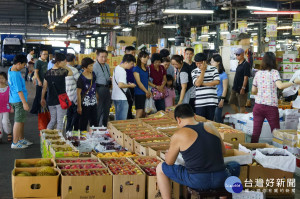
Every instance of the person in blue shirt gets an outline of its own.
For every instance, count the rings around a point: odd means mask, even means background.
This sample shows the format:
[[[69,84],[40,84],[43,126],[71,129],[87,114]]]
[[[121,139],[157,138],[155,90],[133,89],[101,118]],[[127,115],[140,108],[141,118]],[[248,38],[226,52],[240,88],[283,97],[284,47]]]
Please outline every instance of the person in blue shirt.
[[[147,63],[149,59],[149,55],[146,51],[141,51],[138,56],[137,62],[137,66],[133,68],[134,79],[134,83],[137,85],[134,89],[135,101],[136,114],[136,118],[140,118],[145,117],[145,104],[146,98],[150,98],[152,93],[148,90],[149,72],[147,68]]]
[[[53,59],[54,60],[50,60],[47,66],[47,70],[48,70],[52,69],[54,65],[53,61],[55,60]]]
[[[211,60],[211,65],[217,67],[219,74],[220,82],[221,83],[217,85],[217,90],[218,102],[219,102],[217,107],[215,111],[215,121],[219,123],[223,123],[222,114],[223,107],[224,105],[224,101],[226,98],[228,87],[228,77],[225,71],[222,61],[222,57],[218,54],[217,54],[213,56]]]
[[[22,77],[21,70],[24,69],[27,63],[27,59],[25,55],[16,55],[13,61],[13,66],[10,67],[8,71],[8,82],[10,90],[9,95],[9,102],[14,110],[14,117],[13,138],[13,142],[11,145],[11,149],[22,149],[26,148],[33,143],[29,141],[24,138],[24,124],[26,117],[26,111],[29,111],[29,106],[27,102],[27,98],[28,94],[25,85],[25,81]]]

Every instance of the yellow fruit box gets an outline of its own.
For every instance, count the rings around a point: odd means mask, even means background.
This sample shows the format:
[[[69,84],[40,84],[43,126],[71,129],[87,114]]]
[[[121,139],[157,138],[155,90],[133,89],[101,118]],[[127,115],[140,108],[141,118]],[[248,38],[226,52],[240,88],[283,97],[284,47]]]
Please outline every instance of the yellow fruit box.
[[[245,133],[241,131],[235,129],[229,128],[218,128],[219,133],[223,140],[224,141],[229,143],[232,144],[235,149],[238,149],[239,143],[245,143]]]
[[[57,169],[54,170],[58,173],[57,174],[56,176],[17,176],[17,174],[24,171],[33,174],[37,173],[37,171],[41,168],[15,168],[12,172],[12,188],[13,196],[14,198],[21,197],[27,198],[32,197],[34,198],[39,197],[43,198],[50,197],[57,197],[58,193],[58,186],[60,173],[61,172]]]
[[[73,157],[79,157],[79,152],[76,148],[72,147],[71,146],[72,150],[73,151],[69,150],[71,151],[55,151],[54,148],[58,147],[63,149],[67,149],[71,147],[67,146],[55,145],[51,145],[50,150],[50,152],[52,156],[52,158],[56,158]]]
[[[29,168],[36,167],[47,166],[56,167],[56,161],[55,163],[54,159],[46,158],[37,158],[35,159],[15,159],[14,168]],[[46,160],[51,161],[52,165],[42,165],[36,166],[34,165],[40,161],[42,160]],[[26,163],[23,165],[22,167],[22,163]],[[27,164],[28,166],[25,165]]]

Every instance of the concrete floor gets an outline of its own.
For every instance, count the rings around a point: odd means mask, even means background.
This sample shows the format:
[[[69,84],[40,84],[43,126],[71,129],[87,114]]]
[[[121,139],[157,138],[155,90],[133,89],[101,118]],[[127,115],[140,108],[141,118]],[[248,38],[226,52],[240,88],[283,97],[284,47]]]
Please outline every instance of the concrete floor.
[[[6,135],[3,136],[3,143],[0,144],[0,199],[12,199],[11,176],[11,172],[14,167],[14,160],[16,159],[37,158],[41,157],[39,139],[39,134],[37,124],[37,115],[33,115],[27,112],[27,119],[25,125],[25,137],[30,140],[34,142],[34,144],[26,149],[22,150],[12,150],[10,147],[10,143],[7,143],[6,139],[7,139]],[[31,82],[27,82],[26,85],[28,92],[28,98],[29,106],[31,107],[33,100],[35,96],[35,86]],[[295,198],[300,199],[300,177],[295,175],[297,185],[296,186],[296,193]],[[224,112],[232,112],[229,106],[224,107]],[[7,67],[3,69],[1,66],[0,71],[7,71]],[[11,120],[13,123],[13,114],[11,114]],[[247,110],[250,111],[252,110]]]

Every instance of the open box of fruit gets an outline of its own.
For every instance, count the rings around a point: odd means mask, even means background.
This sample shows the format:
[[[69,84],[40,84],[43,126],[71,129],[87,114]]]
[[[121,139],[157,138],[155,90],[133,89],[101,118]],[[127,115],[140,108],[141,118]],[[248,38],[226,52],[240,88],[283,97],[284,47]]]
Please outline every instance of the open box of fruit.
[[[108,158],[123,157],[133,157],[137,156],[137,155],[131,152],[127,151],[123,151],[119,152],[105,153],[94,153],[92,154],[99,158]]]
[[[54,159],[46,158],[38,158],[34,159],[15,159],[14,167],[16,168],[33,167],[41,167],[45,166],[56,167],[56,163],[55,163]]]
[[[237,149],[239,143],[245,143],[245,133],[241,131],[235,129],[229,128],[218,128],[221,138],[222,136],[223,141],[233,144],[234,148]]]
[[[46,166],[45,167],[27,168],[15,168],[12,172],[12,183],[13,197],[16,198],[20,197],[21,198],[42,197],[40,198],[49,197],[57,197],[60,171],[52,167]]]
[[[81,163],[79,164],[84,163],[97,163],[101,162],[97,159],[99,158],[56,158],[55,161],[57,164],[65,164],[76,163],[78,164]]]
[[[140,155],[144,155],[142,156],[148,155],[148,147],[154,146],[165,145],[169,145],[170,142],[170,138],[168,137],[164,137],[166,138],[155,138],[140,140],[135,140],[134,143],[134,149],[135,153],[139,154]]]
[[[133,162],[140,166],[157,166],[160,162],[164,161],[163,160],[156,156],[140,156],[136,157],[130,158]]]
[[[160,127],[159,132],[163,133],[170,137],[178,130],[180,129],[178,128],[174,127],[176,128],[164,128],[166,129],[161,128]]]
[[[57,158],[70,157],[79,157],[79,151],[70,146],[51,145],[50,150],[50,152],[53,158]]]
[[[106,158],[100,158],[100,159],[106,166],[115,165],[119,165],[132,164],[132,162],[130,162],[130,160],[124,157],[120,158],[110,158],[104,157]]]
[[[98,162],[94,162],[96,163],[79,163],[81,164],[77,163],[61,163],[57,164],[57,167],[62,170],[77,169],[99,169],[106,168],[106,166],[102,164],[104,163]]]
[[[61,169],[61,172],[62,176],[99,176],[112,175],[112,173],[106,168],[94,168],[90,169]]]
[[[169,117],[165,116],[163,117],[155,117],[147,118],[143,118],[140,120],[148,124],[152,123],[163,122],[168,121],[172,121]]]
[[[159,156],[160,158],[160,153],[161,151],[165,151],[169,149],[169,145],[165,145],[167,146],[154,146],[148,147],[148,155],[151,156]]]

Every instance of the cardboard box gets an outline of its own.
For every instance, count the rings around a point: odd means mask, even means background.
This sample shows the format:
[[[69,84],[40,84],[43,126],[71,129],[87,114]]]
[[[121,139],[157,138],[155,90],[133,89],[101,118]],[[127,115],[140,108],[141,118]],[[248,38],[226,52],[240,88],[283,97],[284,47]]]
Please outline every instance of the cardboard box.
[[[234,148],[236,149],[238,148],[238,144],[241,143],[245,143],[245,133],[241,131],[235,130],[234,129],[234,133],[227,133],[219,132],[221,137],[222,137],[223,141],[233,144]],[[222,130],[223,131],[224,127]],[[228,131],[230,131],[229,129]]]
[[[248,181],[247,184],[250,185],[248,182],[252,181],[252,187],[249,187],[245,186],[245,189],[261,189],[270,189],[273,191],[271,192],[267,192],[267,195],[278,195],[289,194],[285,191],[288,189],[289,191],[287,192],[291,193],[291,191],[292,187],[287,187],[287,181],[288,179],[292,179],[294,178],[294,174],[292,172],[288,172],[277,169],[273,169],[265,168],[260,165],[255,166],[249,165],[248,169],[249,169]],[[262,183],[262,187],[255,187],[256,183],[258,179],[262,179],[263,185]],[[271,188],[271,184],[270,183],[268,187],[266,183],[268,178],[269,182],[270,180],[275,179],[273,180],[274,184]],[[286,183],[279,183],[283,186],[279,187],[279,185],[278,187],[277,180],[281,181],[281,180],[285,182]],[[274,189],[278,189],[278,193],[274,193]],[[284,189],[284,190],[281,194],[280,189]]]
[[[136,139],[134,142],[134,152],[141,155],[146,156],[148,155],[148,146],[151,146],[151,144],[156,144],[161,143],[165,144],[166,142],[170,142],[170,138],[166,137],[164,138],[154,138],[139,140],[137,141]],[[155,142],[155,140],[159,141],[161,142]],[[148,142],[151,141],[153,142]]]
[[[14,168],[23,168],[25,167],[20,167],[19,164],[22,163],[26,163],[32,165],[31,167],[35,167],[34,165],[39,161],[43,159],[41,158],[38,158],[34,159],[15,159]],[[56,163],[55,163],[54,159],[46,158],[44,159],[51,160],[52,164],[51,168],[52,167],[56,167]]]
[[[111,60],[111,66],[114,67],[118,66],[119,65],[118,58],[119,57],[112,57]]]
[[[57,158],[72,157],[79,157],[79,151],[74,148],[72,148],[72,151],[55,151],[53,147],[57,147],[55,145],[51,145],[50,149],[51,157],[53,158]],[[65,148],[69,148],[65,146],[60,146],[58,147]]]
[[[239,144],[239,151],[241,151],[247,153],[252,153],[250,154],[255,155],[255,150],[258,148],[276,148],[272,145],[270,145],[266,143],[243,143]]]
[[[178,130],[180,129],[178,128],[169,128],[167,129],[159,129],[160,132],[163,133],[169,137],[170,137]]]
[[[12,172],[12,188],[13,196],[14,198],[19,197],[39,197],[43,198],[48,197],[57,197],[58,191],[58,187],[60,171],[56,169],[54,169],[58,172],[56,176],[16,176],[17,173],[24,171],[29,172],[33,174],[37,172],[40,168],[15,168]],[[34,188],[37,187],[37,189]]]
[[[114,51],[114,47],[112,46],[106,46],[106,51]]]
[[[46,197],[40,198],[41,197],[36,198],[38,197],[31,198],[25,197],[27,198],[21,197],[13,198],[16,199],[61,199],[60,195],[59,197],[48,197],[44,198]]]
[[[239,163],[241,165],[247,165],[252,163],[252,155],[241,151],[239,151],[235,149],[228,149],[225,154],[224,157],[224,163],[230,162],[231,161],[235,161]]]
[[[248,176],[248,165],[242,165],[244,166],[240,166],[240,173],[239,178],[241,181],[244,187],[244,185],[245,180],[247,180]]]
[[[295,72],[299,70],[300,68],[300,62],[295,62],[293,65],[293,72]]]
[[[62,198],[67,199],[71,199],[92,198],[110,199],[113,197],[112,188],[112,175],[96,176],[66,176],[62,175],[61,180],[61,194]],[[92,169],[95,170],[97,169]]]
[[[157,156],[162,157],[160,156],[161,152],[161,151],[165,151],[169,149],[169,146],[164,146],[160,147],[148,147],[148,155],[151,156]]]
[[[295,64],[288,62],[284,62],[283,65],[283,72],[293,72],[293,65]]]

